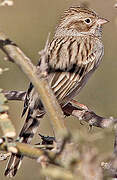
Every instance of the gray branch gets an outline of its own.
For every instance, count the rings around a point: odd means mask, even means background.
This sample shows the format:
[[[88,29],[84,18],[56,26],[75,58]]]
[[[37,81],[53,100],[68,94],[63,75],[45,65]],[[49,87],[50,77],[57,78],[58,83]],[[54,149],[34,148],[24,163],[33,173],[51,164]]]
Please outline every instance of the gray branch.
[[[84,105],[83,107],[79,107],[75,102],[75,105],[72,101],[69,103],[62,109],[64,113],[66,116],[70,116],[70,115],[75,117],[82,121],[84,121],[88,123],[89,123],[90,126],[95,126],[101,128],[108,128],[110,125],[115,124],[117,123],[117,119],[112,118],[108,118],[102,117],[98,115],[94,112],[93,111],[88,109],[89,108],[84,108],[84,109],[82,108],[87,106]],[[26,93],[25,91],[8,91],[4,90],[2,91],[4,95],[5,95],[8,100],[13,100],[24,101]]]

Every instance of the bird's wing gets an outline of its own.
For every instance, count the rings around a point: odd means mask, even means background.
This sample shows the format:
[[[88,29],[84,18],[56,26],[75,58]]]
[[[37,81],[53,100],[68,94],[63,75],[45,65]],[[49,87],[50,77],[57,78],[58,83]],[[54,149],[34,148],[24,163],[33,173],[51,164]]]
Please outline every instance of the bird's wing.
[[[98,62],[99,57],[97,57],[97,49],[93,40],[92,39],[88,40],[87,39],[83,40],[81,38],[78,40],[79,39],[75,40],[73,38],[71,42],[70,40],[70,45],[67,41],[65,42],[64,40],[63,45],[62,45],[58,47],[59,55],[59,60],[54,58],[53,60],[54,62],[54,66],[55,72],[52,73],[50,80],[50,85],[60,104],[62,103],[63,99],[74,91],[75,87],[78,86],[80,87],[81,89],[80,84],[82,81],[82,80],[86,75],[88,73],[93,69]],[[62,66],[60,65],[60,61],[63,62],[63,66],[68,63],[68,60],[70,62],[69,67],[71,67],[67,69],[64,67],[62,71]],[[67,46],[67,54],[63,54],[65,53],[65,49]],[[102,53],[102,49],[101,47],[99,51],[101,55]],[[51,61],[50,66],[52,63]],[[55,62],[56,60],[56,64]]]

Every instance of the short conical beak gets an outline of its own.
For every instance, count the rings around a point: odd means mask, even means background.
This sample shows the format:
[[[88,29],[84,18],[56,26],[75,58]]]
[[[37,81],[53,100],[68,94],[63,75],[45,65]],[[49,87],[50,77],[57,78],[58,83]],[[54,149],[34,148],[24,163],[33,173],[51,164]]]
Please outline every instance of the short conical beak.
[[[101,25],[105,24],[109,22],[107,19],[103,18],[99,18],[97,21],[98,24]]]

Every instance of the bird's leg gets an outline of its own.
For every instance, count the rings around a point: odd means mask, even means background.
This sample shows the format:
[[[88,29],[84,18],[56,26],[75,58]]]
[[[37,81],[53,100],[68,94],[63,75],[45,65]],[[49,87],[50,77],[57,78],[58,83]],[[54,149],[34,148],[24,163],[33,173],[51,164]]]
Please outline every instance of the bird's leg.
[[[76,107],[81,109],[82,110],[89,110],[87,106],[83,104],[82,104],[77,101],[73,99],[69,102],[72,102],[70,103],[76,106]]]
[[[80,121],[80,124],[83,125],[82,121],[83,119],[83,115],[88,111],[90,111],[86,105],[82,104],[81,104],[77,101],[72,99],[67,105],[62,108],[63,111],[66,116],[68,116],[72,115],[78,117]]]

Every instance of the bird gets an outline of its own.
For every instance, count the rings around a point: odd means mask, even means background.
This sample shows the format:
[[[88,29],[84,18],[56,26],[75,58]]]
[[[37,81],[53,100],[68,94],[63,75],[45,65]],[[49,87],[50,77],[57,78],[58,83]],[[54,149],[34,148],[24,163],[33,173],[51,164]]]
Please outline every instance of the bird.
[[[87,82],[90,77],[99,66],[102,60],[104,53],[104,46],[102,40],[102,26],[108,22],[108,20],[104,18],[99,16],[95,11],[89,8],[77,6],[72,6],[65,10],[55,30],[53,38],[48,45],[48,60],[47,58],[48,66],[48,80],[49,84],[62,108],[69,103],[71,99],[78,95],[81,90]],[[26,94],[22,116],[28,111],[26,119],[17,141],[24,143],[30,143],[39,126],[41,120],[46,112],[45,112],[43,104],[41,100],[32,83],[30,83],[29,87]],[[16,154],[12,154],[8,162],[7,166],[5,170],[5,176],[9,176],[11,177],[15,176],[21,164],[23,157],[24,156]],[[41,64],[42,62],[41,57],[37,66],[37,67],[41,68]]]

